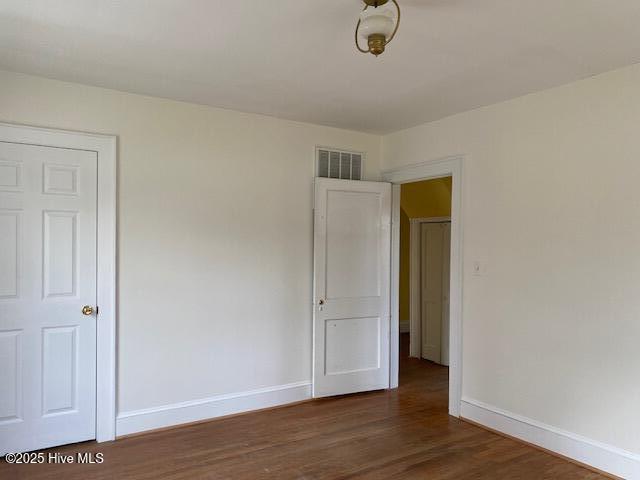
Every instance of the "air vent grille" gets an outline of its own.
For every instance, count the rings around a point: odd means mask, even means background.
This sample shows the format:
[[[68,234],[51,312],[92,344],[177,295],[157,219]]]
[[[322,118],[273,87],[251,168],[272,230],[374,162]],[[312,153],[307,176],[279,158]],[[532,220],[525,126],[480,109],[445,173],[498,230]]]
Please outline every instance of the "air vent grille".
[[[323,149],[318,149],[317,162],[317,167],[316,171],[318,177],[355,180],[361,180],[362,168],[362,154],[358,153],[343,151]]]

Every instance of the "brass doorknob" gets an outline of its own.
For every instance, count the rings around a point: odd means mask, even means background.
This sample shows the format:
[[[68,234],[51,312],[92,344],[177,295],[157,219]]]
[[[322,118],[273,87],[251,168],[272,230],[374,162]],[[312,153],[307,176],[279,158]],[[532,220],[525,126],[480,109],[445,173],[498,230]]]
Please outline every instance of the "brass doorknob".
[[[86,305],[82,308],[82,311],[83,315],[92,315],[94,311],[94,309],[92,306]]]

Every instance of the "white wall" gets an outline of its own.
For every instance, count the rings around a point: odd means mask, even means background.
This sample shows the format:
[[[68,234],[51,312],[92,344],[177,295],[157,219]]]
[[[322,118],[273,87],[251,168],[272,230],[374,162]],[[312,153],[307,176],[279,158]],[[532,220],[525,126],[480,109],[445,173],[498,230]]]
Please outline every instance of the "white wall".
[[[462,114],[383,137],[383,170],[455,154],[467,154],[463,192],[464,216],[463,397],[635,453],[640,453],[640,66],[634,66],[572,84]],[[476,259],[487,263],[486,276],[471,276],[471,265]]]
[[[118,409],[121,413],[225,394],[311,380],[312,185],[316,144],[366,151],[365,177],[378,179],[380,137],[102,89],[0,71],[0,121],[118,135],[119,258]]]
[[[255,389],[310,380],[311,318],[312,186],[314,145],[319,144],[367,151],[366,178],[378,178],[380,137],[8,73],[0,71],[0,121],[119,135],[119,411],[123,413]],[[461,153],[465,155],[463,397],[613,446],[640,453],[640,213],[640,66],[636,66],[388,135],[381,140],[385,169]],[[486,276],[471,276],[470,267],[475,259],[487,262]]]

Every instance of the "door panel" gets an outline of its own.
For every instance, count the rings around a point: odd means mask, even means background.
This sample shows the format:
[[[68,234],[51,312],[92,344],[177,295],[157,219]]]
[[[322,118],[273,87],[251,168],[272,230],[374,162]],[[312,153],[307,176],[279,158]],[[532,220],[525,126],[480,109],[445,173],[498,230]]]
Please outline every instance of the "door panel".
[[[0,369],[0,400],[0,428],[4,424],[21,420],[22,402],[22,377],[20,367],[22,363],[21,344],[22,331],[18,330],[0,332],[0,365],[3,365]]]
[[[326,375],[334,375],[376,369],[380,367],[379,337],[380,327],[380,317],[370,317],[366,318],[351,318],[325,321],[326,331],[325,329]]]
[[[96,362],[96,317],[81,315],[82,305],[96,306],[96,250],[97,154],[93,152],[0,142],[0,366],[0,454],[38,449],[95,438]]]
[[[340,180],[317,178],[315,189],[314,273],[314,330],[313,395],[318,397],[385,388],[389,387],[389,341],[390,213],[391,187],[386,183]]]
[[[77,334],[78,326],[70,327],[49,327],[42,330],[43,359],[42,384],[43,414],[48,415],[72,411],[77,407],[76,399],[78,390],[76,366],[78,362]]]
[[[77,240],[76,235],[77,211],[43,211],[44,226],[43,239],[44,298],[47,299],[64,296],[75,296],[77,280],[76,276],[77,254]]]
[[[20,245],[19,240],[20,236],[21,212],[16,210],[0,209],[0,244],[3,248],[0,248],[0,299],[7,299],[17,297],[19,284],[18,280],[20,255],[19,249]]]
[[[333,299],[379,297],[380,293],[379,230],[380,198],[378,194],[366,192],[351,192],[328,190],[326,197],[326,299]]]

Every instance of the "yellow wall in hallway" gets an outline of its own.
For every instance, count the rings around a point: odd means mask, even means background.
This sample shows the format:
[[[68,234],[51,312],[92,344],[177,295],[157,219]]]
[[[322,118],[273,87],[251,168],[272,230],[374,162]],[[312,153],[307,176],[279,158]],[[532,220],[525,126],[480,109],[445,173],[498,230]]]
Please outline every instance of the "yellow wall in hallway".
[[[405,184],[401,185],[401,213],[400,236],[401,243],[400,258],[400,282],[399,286],[400,322],[409,321],[409,285],[410,279],[409,275],[410,255],[410,219],[415,218],[451,216],[451,201],[452,181],[451,177],[443,178]]]

